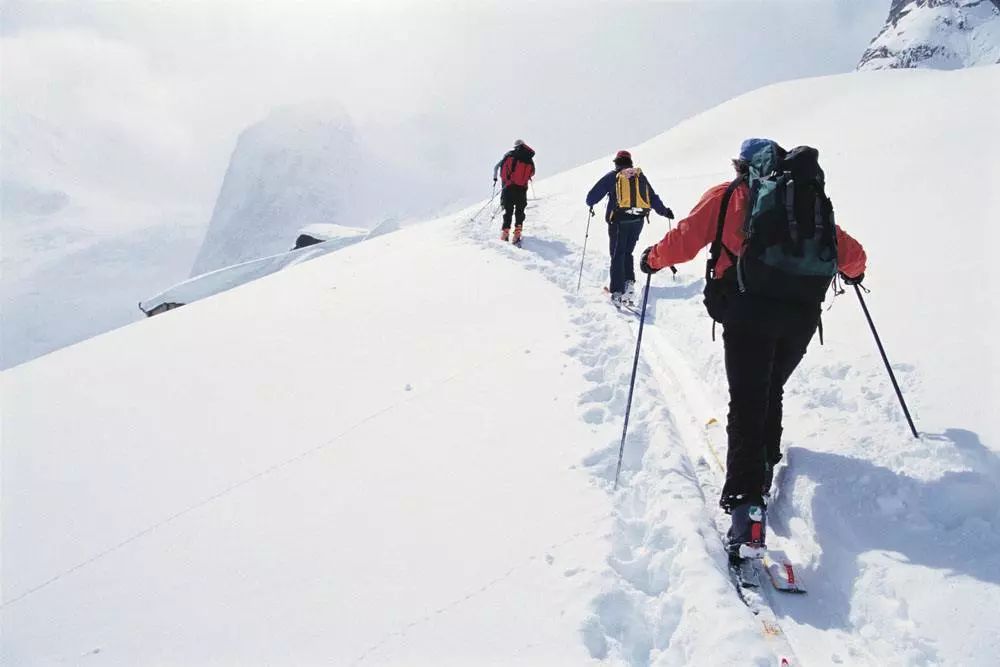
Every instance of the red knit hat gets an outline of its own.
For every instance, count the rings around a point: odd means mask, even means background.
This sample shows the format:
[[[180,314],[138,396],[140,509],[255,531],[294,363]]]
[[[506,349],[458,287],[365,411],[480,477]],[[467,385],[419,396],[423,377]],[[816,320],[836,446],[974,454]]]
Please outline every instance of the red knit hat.
[[[631,160],[632,157],[629,151],[625,150],[621,150],[616,153],[615,160]]]

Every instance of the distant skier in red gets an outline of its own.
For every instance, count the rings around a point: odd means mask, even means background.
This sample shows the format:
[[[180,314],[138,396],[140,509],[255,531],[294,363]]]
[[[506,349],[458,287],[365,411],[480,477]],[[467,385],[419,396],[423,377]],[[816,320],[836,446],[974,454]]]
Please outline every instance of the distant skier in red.
[[[527,192],[529,183],[535,173],[535,166],[533,160],[536,151],[519,139],[514,142],[514,148],[507,152],[495,166],[493,174],[493,180],[495,184],[499,175],[502,184],[501,203],[504,210],[501,236],[501,240],[510,241],[516,245],[520,245],[527,201]],[[509,235],[512,218],[515,222],[513,236]]]

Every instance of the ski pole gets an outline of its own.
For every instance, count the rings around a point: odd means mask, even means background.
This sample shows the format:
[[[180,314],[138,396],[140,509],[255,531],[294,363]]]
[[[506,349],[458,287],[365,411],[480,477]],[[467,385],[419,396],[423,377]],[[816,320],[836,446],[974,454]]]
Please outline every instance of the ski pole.
[[[639,357],[642,337],[647,304],[650,288],[652,274],[647,274],[647,280],[645,285],[640,318],[640,324],[637,339],[636,348],[627,400],[623,430],[618,459],[614,485],[614,490],[617,490],[628,426]]]
[[[895,376],[891,367],[885,351],[861,292],[860,285],[854,284],[855,290],[864,313],[873,334],[876,343],[882,358],[911,431],[915,438],[920,438],[910,414]]]
[[[474,222],[482,212],[491,204],[494,199],[496,195],[496,182],[494,182],[491,191],[491,196],[487,202],[470,218],[469,222]]]
[[[589,228],[591,220],[594,215],[593,207],[590,207],[587,222],[585,236],[581,258],[580,270],[578,280],[577,292],[579,291],[582,280],[582,274],[588,238],[589,238]]]

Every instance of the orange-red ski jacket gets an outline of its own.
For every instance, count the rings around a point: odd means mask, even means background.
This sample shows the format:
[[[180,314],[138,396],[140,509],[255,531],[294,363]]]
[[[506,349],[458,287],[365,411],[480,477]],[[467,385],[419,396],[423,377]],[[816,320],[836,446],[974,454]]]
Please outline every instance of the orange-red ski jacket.
[[[729,183],[723,183],[708,190],[688,216],[680,221],[675,229],[667,233],[663,239],[655,245],[647,257],[647,262],[651,268],[660,269],[694,259],[701,250],[712,243],[716,235],[721,201]],[[746,217],[749,189],[746,184],[741,184],[732,192],[723,227],[723,244],[738,256],[743,244],[742,226]],[[837,226],[838,270],[849,277],[857,277],[866,270],[866,254],[860,243]],[[715,277],[720,277],[733,263],[723,250],[715,268]]]

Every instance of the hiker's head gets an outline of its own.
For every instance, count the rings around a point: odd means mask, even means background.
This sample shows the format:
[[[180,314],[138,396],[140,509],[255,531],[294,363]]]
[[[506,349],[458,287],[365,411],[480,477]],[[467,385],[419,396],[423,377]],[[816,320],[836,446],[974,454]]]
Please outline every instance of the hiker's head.
[[[621,169],[632,167],[633,165],[632,157],[629,151],[623,150],[617,151],[617,153],[613,161],[616,168],[620,170]]]
[[[525,145],[524,141],[520,139],[516,139],[514,143],[514,148],[517,148]]]
[[[741,144],[738,156],[732,159],[732,163],[736,172],[743,175],[749,171],[749,164],[752,159],[760,150],[773,145],[782,153],[784,152],[777,143],[772,140],[765,138],[747,138]]]

